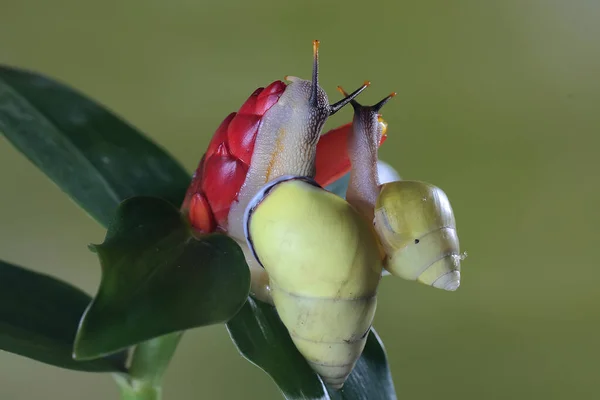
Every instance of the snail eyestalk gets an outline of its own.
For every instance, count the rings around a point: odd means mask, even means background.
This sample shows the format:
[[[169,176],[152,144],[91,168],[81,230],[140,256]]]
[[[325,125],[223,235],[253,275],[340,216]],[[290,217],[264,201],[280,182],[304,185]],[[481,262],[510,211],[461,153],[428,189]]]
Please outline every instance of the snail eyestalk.
[[[318,74],[319,63],[318,56],[318,52],[320,41],[315,39],[313,42],[313,63],[312,78],[312,82],[310,102],[311,106],[316,107],[318,106]]]
[[[371,84],[369,81],[364,81],[363,85],[350,94],[344,93],[342,88],[338,86],[338,90],[342,91],[345,98],[329,106],[329,114],[330,116],[334,114],[350,102],[351,103],[356,103],[354,99]]]
[[[397,93],[395,92],[393,92],[390,94],[375,105],[371,106],[371,109],[376,112],[377,112],[391,99],[397,95]]]
[[[397,92],[393,92],[387,96],[379,102],[374,105],[370,106],[362,106],[353,99],[357,96],[352,96],[354,92],[350,95],[340,86],[338,86],[337,89],[341,94],[347,98],[352,97],[349,101],[352,105],[355,110],[360,112],[363,108],[373,112],[378,113],[381,108],[391,99],[397,95]],[[367,81],[363,86],[366,88],[371,84]],[[343,99],[343,101],[347,99]]]

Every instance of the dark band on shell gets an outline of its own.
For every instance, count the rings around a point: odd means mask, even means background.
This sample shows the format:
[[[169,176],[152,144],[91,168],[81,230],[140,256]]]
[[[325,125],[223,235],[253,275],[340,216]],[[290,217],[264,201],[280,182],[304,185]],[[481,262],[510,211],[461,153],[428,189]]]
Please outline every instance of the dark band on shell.
[[[322,188],[313,178],[305,176],[284,175],[273,180],[264,185],[249,202],[244,214],[243,224],[244,226],[244,233],[246,240],[246,242],[254,257],[261,266],[264,267],[255,251],[249,228],[250,220],[253,213],[271,191],[279,184],[290,181],[302,181],[319,188]]]

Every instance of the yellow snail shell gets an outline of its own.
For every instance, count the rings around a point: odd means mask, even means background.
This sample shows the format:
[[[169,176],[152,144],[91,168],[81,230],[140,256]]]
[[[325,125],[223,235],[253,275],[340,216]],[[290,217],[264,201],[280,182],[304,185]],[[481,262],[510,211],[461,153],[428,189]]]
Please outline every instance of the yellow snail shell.
[[[374,225],[387,256],[384,267],[392,274],[410,280],[415,280],[434,287],[452,291],[456,290],[460,284],[460,263],[461,259],[454,215],[446,194],[440,189],[428,183],[416,181],[398,181],[382,185],[375,207]]]

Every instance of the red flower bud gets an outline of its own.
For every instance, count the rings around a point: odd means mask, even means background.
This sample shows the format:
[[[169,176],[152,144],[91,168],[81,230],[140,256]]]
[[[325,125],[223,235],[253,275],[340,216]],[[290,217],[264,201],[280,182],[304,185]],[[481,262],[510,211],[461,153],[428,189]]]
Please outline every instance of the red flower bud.
[[[237,113],[232,113],[220,124],[209,144],[208,148],[195,173],[188,191],[182,208],[187,211],[192,224],[196,229],[207,232],[226,227],[227,217],[231,203],[235,200],[244,181],[249,167],[259,125],[264,114],[276,103],[286,87],[285,83],[281,81],[275,81],[266,88],[259,88],[248,98]]]

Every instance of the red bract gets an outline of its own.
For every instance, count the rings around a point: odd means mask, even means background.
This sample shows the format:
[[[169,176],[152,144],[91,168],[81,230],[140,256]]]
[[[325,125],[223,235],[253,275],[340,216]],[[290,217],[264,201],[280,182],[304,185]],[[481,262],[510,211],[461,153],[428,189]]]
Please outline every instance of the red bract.
[[[225,227],[231,203],[237,198],[240,189],[245,179],[250,163],[258,128],[263,115],[276,103],[286,87],[285,83],[281,81],[275,81],[267,87],[257,89],[246,101],[237,113],[231,113],[220,125],[216,131],[195,173],[188,191],[182,208],[188,211],[191,224],[197,229],[204,232],[210,232],[216,229]]]

